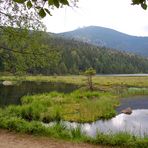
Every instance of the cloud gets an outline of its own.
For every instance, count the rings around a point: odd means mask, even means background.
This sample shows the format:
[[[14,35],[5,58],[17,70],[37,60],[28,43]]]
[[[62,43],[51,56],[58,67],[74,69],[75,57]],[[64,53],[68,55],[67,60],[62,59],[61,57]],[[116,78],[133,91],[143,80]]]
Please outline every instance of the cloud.
[[[44,20],[49,32],[62,32],[71,30],[84,26],[91,26],[89,25],[101,26],[111,28],[128,34],[141,36],[146,35],[148,36],[148,30],[143,28],[147,22],[148,18],[148,9],[147,11],[143,10],[140,6],[133,6],[130,4],[130,0],[118,1],[120,0],[110,0],[112,1],[106,0],[80,0],[78,4],[78,8],[71,8],[67,7],[62,9],[58,9],[53,11],[53,16],[51,17],[46,17]]]

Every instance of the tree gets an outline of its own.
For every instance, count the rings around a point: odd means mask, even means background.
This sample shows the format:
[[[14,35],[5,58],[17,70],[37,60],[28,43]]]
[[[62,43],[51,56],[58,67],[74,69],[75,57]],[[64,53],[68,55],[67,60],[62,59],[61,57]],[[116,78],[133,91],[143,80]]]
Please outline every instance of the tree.
[[[141,5],[142,8],[146,10],[147,8],[147,1],[145,0],[132,0],[132,4],[135,5]]]
[[[17,51],[14,49],[18,48],[20,49],[16,52],[19,52],[25,48],[26,48],[25,42],[27,42],[27,40],[30,40],[30,36],[31,30],[45,30],[45,28],[40,19],[39,15],[38,15],[32,10],[28,10],[26,6],[24,5],[20,5],[12,0],[0,0],[0,38],[1,36],[0,45],[0,51],[3,50],[14,52]]]
[[[77,4],[79,0],[6,0],[11,2],[12,2],[12,1],[18,4],[21,4],[25,6],[29,9],[35,10],[33,11],[36,12],[40,17],[44,18],[47,14],[51,15],[51,10],[55,8],[55,7],[58,8],[59,8],[65,5],[70,6],[76,6],[76,4]],[[147,4],[146,0],[130,0],[132,1],[132,5],[142,5],[140,6],[144,9],[147,9]]]
[[[56,8],[54,7],[59,8],[65,5],[70,6],[76,6],[76,3],[79,1],[77,0],[11,0],[14,2],[19,4],[23,4],[25,6],[29,9],[33,9],[35,13],[36,11],[40,17],[44,18],[46,15],[47,14],[51,15],[51,9],[52,9]]]
[[[39,15],[38,15],[33,11],[35,10],[29,10],[26,5],[21,5],[17,3],[12,0],[0,0],[0,27],[1,31],[2,29],[4,30],[7,28],[4,28],[10,26],[8,27],[19,28],[24,29],[25,28],[33,30],[36,28],[40,29],[43,28],[43,24],[41,23]]]
[[[90,68],[86,70],[84,74],[87,76],[87,84],[90,90],[92,91],[93,89],[92,76],[96,74],[96,70],[92,69],[94,68]]]
[[[73,6],[75,6],[77,2],[77,0],[0,0],[0,35],[4,37],[3,38],[2,45],[0,42],[0,50],[9,50],[13,52],[14,51],[13,47],[21,45],[22,41],[21,43],[20,40],[26,40],[27,37],[29,40],[30,31],[33,30],[37,30],[44,31],[45,29],[45,27],[41,21],[41,18],[45,17],[47,13],[48,14],[51,15],[50,10],[54,9],[54,7],[60,8],[61,7],[64,5]],[[6,42],[11,44],[13,46],[4,46]],[[20,45],[15,45],[18,44]]]
[[[77,4],[79,0],[0,0],[0,27],[2,26],[6,26],[17,27],[22,28],[20,27],[32,29],[38,28],[42,29],[43,25],[40,20],[40,19],[45,17],[47,14],[51,15],[51,10],[53,10],[55,8],[60,8],[64,6],[65,5],[71,7],[75,7]],[[142,5],[140,6],[144,9],[147,9],[147,1],[145,0],[131,0],[133,5]]]
[[[72,6],[76,6],[76,4],[77,4],[79,0],[12,0],[17,3],[25,4],[28,8],[29,9],[33,8],[42,18],[46,16],[46,14],[52,15],[51,14],[50,10],[54,8],[54,7],[59,8],[63,6],[63,5]],[[131,0],[133,5],[142,5],[140,6],[144,9],[147,9],[147,4],[146,0]]]
[[[0,60],[2,63],[0,67],[1,67],[2,71],[8,71],[15,74],[20,73],[18,72],[25,73],[37,74],[40,73],[47,74],[47,70],[50,70],[50,74],[52,74],[51,72],[56,66],[59,62],[59,56],[58,51],[48,45],[46,41],[47,35],[44,33],[41,34],[40,32],[31,32],[29,36],[27,38],[27,36],[23,39],[24,40],[20,39],[19,43],[14,41],[15,42],[10,42],[6,40],[5,39],[3,36],[0,36],[0,44],[2,47],[3,45],[5,49],[1,48],[0,49]],[[11,50],[4,50],[6,49],[10,49]]]

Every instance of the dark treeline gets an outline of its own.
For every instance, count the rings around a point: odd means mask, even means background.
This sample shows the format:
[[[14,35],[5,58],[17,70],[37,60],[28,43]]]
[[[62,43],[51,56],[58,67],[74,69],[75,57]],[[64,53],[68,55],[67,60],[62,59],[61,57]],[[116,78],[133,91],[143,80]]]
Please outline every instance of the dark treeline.
[[[148,59],[132,54],[130,54],[110,49],[103,47],[98,47],[77,41],[65,39],[53,34],[37,33],[32,33],[29,35],[29,39],[24,39],[20,42],[19,40],[19,46],[17,41],[13,41],[11,44],[1,36],[0,47],[0,72],[8,72],[16,74],[38,74],[51,75],[56,74],[60,75],[69,74],[78,74],[84,71],[88,68],[92,67],[92,68],[96,69],[97,73],[106,74],[119,73],[148,73]]]

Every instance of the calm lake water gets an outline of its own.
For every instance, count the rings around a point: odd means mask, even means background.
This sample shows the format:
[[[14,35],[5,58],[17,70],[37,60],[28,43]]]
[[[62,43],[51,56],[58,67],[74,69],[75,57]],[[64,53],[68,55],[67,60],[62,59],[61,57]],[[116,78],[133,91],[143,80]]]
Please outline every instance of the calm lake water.
[[[97,74],[97,76],[114,76],[121,77],[119,76],[124,77],[128,77],[128,76],[132,77],[133,75],[133,77],[138,76],[136,77],[142,76],[140,77],[144,76],[148,76],[148,74]]]
[[[126,108],[130,107],[134,110],[139,109],[148,109],[148,96],[136,96],[134,97],[123,98],[119,101],[121,101],[121,104],[118,108],[117,106],[116,110],[119,114],[121,111],[122,110]]]
[[[12,104],[20,104],[20,98],[25,95],[27,95],[43,93],[54,91],[67,93],[71,92],[77,88],[77,86],[68,84],[58,83],[40,82],[33,82],[25,81],[15,85],[4,86],[1,82],[0,85],[0,106],[2,106]]]
[[[112,134],[122,132],[127,132],[132,134],[133,135],[140,136],[142,137],[148,135],[148,110],[146,109],[143,109],[139,110],[133,110],[133,112],[131,115],[121,114],[120,114],[113,118],[109,120],[104,120],[106,121],[101,120],[95,121],[97,122],[89,123],[79,124],[79,123],[63,121],[63,124],[66,125],[67,128],[72,128],[81,127],[82,132],[83,132],[89,136],[94,137],[96,136],[97,132],[99,132],[107,134]],[[52,122],[51,124],[53,124]]]
[[[88,136],[95,137],[98,131],[99,132],[107,134],[112,134],[122,132],[127,132],[133,135],[142,137],[144,136],[148,136],[148,96],[135,96],[137,97],[125,98],[121,99],[121,105],[116,109],[118,114],[116,116],[109,120],[99,120],[95,122],[89,123],[84,123],[82,124],[74,122],[60,121],[68,128],[73,128],[80,127],[83,133],[87,134]],[[131,115],[129,115],[121,113],[121,110],[127,108],[127,107],[131,107],[133,109]],[[46,126],[51,126],[56,123],[54,122],[50,123],[45,125]]]

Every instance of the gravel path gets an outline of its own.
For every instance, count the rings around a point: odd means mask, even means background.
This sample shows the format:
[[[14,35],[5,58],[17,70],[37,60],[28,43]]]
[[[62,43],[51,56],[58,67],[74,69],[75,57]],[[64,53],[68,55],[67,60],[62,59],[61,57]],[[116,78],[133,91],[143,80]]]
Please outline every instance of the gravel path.
[[[0,130],[0,148],[102,148],[102,146],[88,145],[90,144],[80,143],[74,143],[61,140],[58,140],[45,137],[40,137],[29,135],[16,133],[7,131],[8,130]]]

